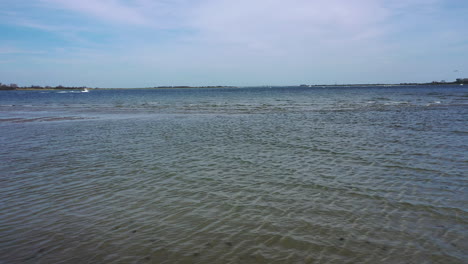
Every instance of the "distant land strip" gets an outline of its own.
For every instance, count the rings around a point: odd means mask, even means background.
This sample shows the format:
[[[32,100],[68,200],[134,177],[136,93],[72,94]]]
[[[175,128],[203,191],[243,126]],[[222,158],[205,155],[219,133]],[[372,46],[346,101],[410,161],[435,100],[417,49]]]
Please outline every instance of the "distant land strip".
[[[0,90],[73,90],[96,89],[182,89],[205,88],[238,88],[238,86],[226,86],[222,85],[214,86],[161,86],[147,87],[137,88],[139,87],[131,88],[97,88],[99,87],[92,88],[84,86],[64,86],[60,85],[56,86],[41,86],[37,85],[25,86],[19,86],[13,83],[11,84],[6,84],[0,83]],[[424,83],[410,83],[388,84],[374,83],[376,84],[312,84],[290,85],[271,85],[249,86],[250,87],[354,87],[377,86],[405,86],[428,85],[461,85],[468,84],[468,78],[460,78],[453,82],[437,81],[430,82]]]

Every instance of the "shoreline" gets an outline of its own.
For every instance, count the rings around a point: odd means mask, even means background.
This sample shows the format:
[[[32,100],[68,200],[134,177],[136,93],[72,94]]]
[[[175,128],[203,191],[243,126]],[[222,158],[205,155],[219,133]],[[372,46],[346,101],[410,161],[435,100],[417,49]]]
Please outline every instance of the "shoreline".
[[[373,87],[371,86],[380,87],[395,87],[402,86],[400,87],[411,86],[462,86],[465,84],[461,83],[451,82],[453,83],[419,83],[385,84],[356,84],[316,85],[278,85],[246,86],[169,86],[147,87],[123,88],[81,88],[70,87],[70,88],[65,87],[57,88],[39,88],[23,87],[4,89],[0,89],[0,91],[67,91],[71,90],[74,91],[87,89],[88,90],[115,90],[138,89],[209,89],[232,88],[255,87],[263,88],[284,87],[295,87],[314,88],[349,87]]]

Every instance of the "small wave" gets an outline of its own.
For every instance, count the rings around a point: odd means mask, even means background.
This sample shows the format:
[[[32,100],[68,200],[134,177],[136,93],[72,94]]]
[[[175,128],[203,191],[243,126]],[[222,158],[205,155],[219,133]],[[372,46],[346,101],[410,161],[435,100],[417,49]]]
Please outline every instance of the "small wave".
[[[81,93],[81,91],[58,91],[57,93],[61,94],[70,93]]]
[[[38,122],[58,121],[68,121],[77,120],[90,119],[90,118],[72,116],[68,117],[48,117],[28,118],[8,118],[0,119],[0,122],[6,122],[19,123]]]
[[[384,105],[409,105],[410,103],[411,102],[401,101],[391,101],[387,103],[384,103]]]
[[[431,102],[426,105],[426,106],[439,105],[441,104],[441,101],[433,101],[435,102]]]

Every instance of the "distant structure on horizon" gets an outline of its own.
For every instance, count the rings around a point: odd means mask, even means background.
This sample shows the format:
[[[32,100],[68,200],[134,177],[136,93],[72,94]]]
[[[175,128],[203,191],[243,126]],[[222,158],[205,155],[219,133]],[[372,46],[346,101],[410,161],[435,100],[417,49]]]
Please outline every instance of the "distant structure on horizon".
[[[468,84],[468,78],[458,78],[457,80],[456,78],[456,83],[464,84]]]

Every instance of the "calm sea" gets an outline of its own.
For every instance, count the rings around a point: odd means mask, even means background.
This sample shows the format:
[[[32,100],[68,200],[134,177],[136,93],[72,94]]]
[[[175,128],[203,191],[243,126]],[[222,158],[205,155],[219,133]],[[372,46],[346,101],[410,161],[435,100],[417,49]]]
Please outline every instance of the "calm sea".
[[[0,91],[0,263],[415,263],[468,263],[468,89],[461,86],[414,86],[410,87],[294,87],[209,89],[93,90],[87,93],[76,91]]]

